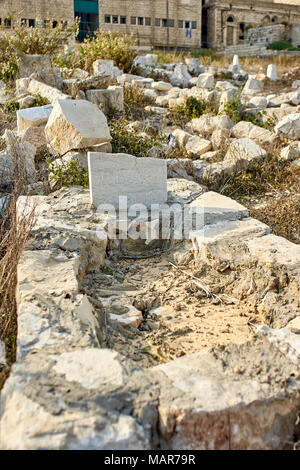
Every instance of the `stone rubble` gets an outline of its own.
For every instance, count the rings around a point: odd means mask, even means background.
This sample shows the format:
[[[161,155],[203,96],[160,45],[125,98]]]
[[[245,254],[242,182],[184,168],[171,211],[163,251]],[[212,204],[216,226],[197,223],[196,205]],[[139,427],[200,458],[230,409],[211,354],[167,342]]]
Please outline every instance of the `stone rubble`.
[[[17,308],[18,312],[17,358],[0,394],[0,449],[103,449],[107,450],[282,449],[294,439],[299,408],[300,362],[299,311],[300,247],[273,233],[267,225],[249,216],[247,208],[230,198],[209,190],[203,183],[203,178],[211,182],[225,174],[230,175],[254,162],[262,165],[269,148],[284,139],[280,152],[280,159],[299,165],[300,149],[300,106],[299,81],[293,81],[293,90],[266,96],[263,85],[278,80],[276,67],[270,63],[265,74],[249,75],[241,69],[237,54],[228,70],[202,66],[199,59],[189,58],[182,64],[159,64],[156,53],[135,58],[138,75],[124,73],[110,60],[95,60],[92,75],[80,69],[71,70],[52,67],[48,56],[20,56],[20,78],[16,83],[16,95],[20,108],[17,112],[17,132],[6,130],[3,138],[7,148],[0,152],[0,182],[2,187],[13,182],[14,148],[26,169],[26,183],[32,186],[40,184],[35,157],[45,147],[55,157],[54,168],[76,161],[81,168],[89,171],[90,190],[72,186],[46,195],[20,196],[17,205],[18,215],[35,207],[35,224],[18,266]],[[232,298],[249,300],[265,320],[248,343],[204,350],[146,369],[114,349],[113,338],[108,348],[104,341],[108,325],[127,333],[126,342],[144,326],[147,307],[135,298],[135,287],[109,274],[112,257],[155,255],[167,248],[169,259],[192,262],[202,273],[216,271],[218,278],[229,271]],[[106,117],[112,110],[122,113],[124,109],[124,87],[136,84],[153,103],[145,108],[150,121],[172,142],[153,147],[145,158],[111,152],[111,137]],[[185,209],[193,223],[200,210],[202,225],[190,231],[181,246],[172,238],[166,242],[158,237],[165,220],[165,213],[150,221],[147,215],[127,216],[129,234],[139,232],[141,239],[114,240],[109,232],[110,216],[96,209],[102,204],[118,205],[120,195],[128,197],[128,204],[155,204],[169,207],[173,204]],[[180,127],[169,122],[170,111],[185,104],[189,98],[197,98],[217,110],[218,115],[204,114]],[[247,112],[263,121],[276,120],[274,131],[246,121],[235,123],[226,113],[226,105],[235,99],[240,100]],[[103,282],[96,299],[81,288],[88,275],[111,281],[108,286]],[[127,130],[143,139],[148,136],[145,122],[128,123]],[[157,317],[171,316],[168,305],[153,306],[148,312]],[[52,104],[30,108],[37,93]],[[0,373],[6,365],[5,345],[0,340]],[[186,158],[168,158],[172,146]],[[0,102],[7,103],[8,98],[0,82]],[[0,201],[1,217],[9,200],[6,195]]]

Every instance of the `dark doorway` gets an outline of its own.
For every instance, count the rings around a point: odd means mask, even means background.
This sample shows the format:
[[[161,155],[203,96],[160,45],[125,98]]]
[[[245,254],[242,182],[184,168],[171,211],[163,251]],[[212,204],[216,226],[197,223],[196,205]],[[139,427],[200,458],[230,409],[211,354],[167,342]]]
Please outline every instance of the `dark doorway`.
[[[80,20],[79,29],[79,33],[76,39],[82,42],[85,38],[89,36],[93,36],[95,32],[99,27],[99,21],[98,0],[74,0],[74,5],[75,17],[78,17]]]

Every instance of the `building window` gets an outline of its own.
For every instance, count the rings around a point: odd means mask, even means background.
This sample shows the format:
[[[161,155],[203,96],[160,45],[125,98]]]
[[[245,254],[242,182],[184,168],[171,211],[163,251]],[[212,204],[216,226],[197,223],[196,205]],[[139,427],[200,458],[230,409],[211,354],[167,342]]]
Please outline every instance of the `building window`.
[[[120,16],[120,24],[126,24],[126,16]]]
[[[112,16],[112,23],[114,24],[118,24],[119,23],[119,19],[118,16]]]
[[[232,16],[230,16],[227,18],[227,22],[234,22],[234,20]]]
[[[136,25],[137,23],[137,18],[135,17],[131,17],[131,25]]]
[[[161,23],[161,20],[158,18],[156,18],[155,21],[155,26],[160,27]]]
[[[138,17],[138,25],[144,25],[144,18],[142,17]]]
[[[21,19],[21,26],[27,26],[27,19],[23,19],[25,18]]]
[[[58,23],[55,19],[52,23],[52,27],[55,28],[57,27]]]
[[[35,19],[29,19],[28,22],[28,26],[31,27],[35,27]]]
[[[145,20],[145,25],[147,26],[151,26],[151,18],[150,17],[146,17]]]
[[[104,20],[106,24],[111,23],[111,16],[109,15],[105,15],[105,16]]]
[[[11,19],[9,18],[5,18],[4,21],[4,25],[6,28],[10,28],[11,26]]]
[[[188,29],[190,28],[190,21],[185,21],[185,28]]]
[[[162,26],[165,27],[174,27],[174,20],[170,19],[162,19]]]
[[[192,29],[197,29],[197,21],[192,21]]]

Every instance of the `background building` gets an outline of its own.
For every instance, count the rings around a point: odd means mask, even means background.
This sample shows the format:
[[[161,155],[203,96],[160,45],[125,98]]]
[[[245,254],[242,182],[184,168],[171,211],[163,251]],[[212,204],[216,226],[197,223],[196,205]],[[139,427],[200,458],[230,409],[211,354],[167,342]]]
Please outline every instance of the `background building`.
[[[118,31],[133,35],[136,39],[137,46],[144,50],[155,48],[172,49],[187,49],[205,47],[220,49],[252,43],[265,44],[281,39],[291,40],[294,45],[300,46],[300,0],[113,0],[0,0],[0,24],[8,28],[13,27],[15,22],[21,21],[29,26],[43,25],[48,22],[54,26],[60,21],[73,21],[75,16],[80,18],[80,30],[78,39],[82,40],[86,35],[91,34],[99,28],[105,31]]]

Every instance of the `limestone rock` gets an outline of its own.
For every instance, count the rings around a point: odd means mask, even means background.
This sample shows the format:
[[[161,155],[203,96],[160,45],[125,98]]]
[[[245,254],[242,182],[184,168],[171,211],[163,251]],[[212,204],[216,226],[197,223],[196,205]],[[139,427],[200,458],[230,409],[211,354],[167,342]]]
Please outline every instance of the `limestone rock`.
[[[113,70],[114,64],[113,60],[107,60],[99,59],[94,62],[93,63],[93,74],[96,75],[104,75],[113,76]]]
[[[30,75],[35,74],[36,78],[42,82],[49,85],[53,87],[60,88],[62,83],[62,80],[59,68],[51,64],[51,60],[49,54],[36,55],[32,55],[21,53],[18,60],[19,74],[21,78],[30,77]]]
[[[299,140],[300,138],[300,113],[292,113],[294,114],[289,114],[282,119],[278,123],[275,127],[274,129],[276,133],[282,134],[290,139],[295,140]]]
[[[253,124],[252,122],[241,121],[235,125],[231,130],[233,136],[239,139],[244,138],[250,138],[259,145],[266,145],[270,144],[273,145],[277,139],[276,135],[268,130],[261,127]]]
[[[222,128],[220,129],[215,129],[212,134],[211,139],[212,146],[213,150],[215,150],[224,149],[226,152],[230,143],[230,137],[231,133],[230,129]]]
[[[46,137],[52,149],[62,155],[70,150],[75,149],[85,148],[107,142],[111,140],[106,118],[102,112],[93,104],[87,101],[81,100],[59,100],[54,106],[46,126],[45,131]]]
[[[199,75],[197,85],[200,89],[201,88],[213,89],[215,85],[214,74],[204,73]]]
[[[168,203],[175,203],[188,204],[194,200],[202,194],[207,191],[206,187],[197,183],[181,178],[171,178],[167,180],[168,199]]]
[[[277,70],[276,65],[270,64],[269,64],[267,68],[267,78],[272,81],[277,81]]]
[[[30,127],[37,127],[46,124],[51,113],[53,108],[52,105],[45,105],[47,106],[28,108],[17,111],[17,125],[19,133],[25,130]]]
[[[22,132],[21,137],[21,142],[27,142],[34,146],[37,150],[38,151],[44,147],[46,147],[46,139],[44,130],[45,129],[41,126],[37,127],[29,127],[24,131]]]
[[[70,352],[66,352],[52,357],[55,361],[54,370],[57,374],[62,374],[69,383],[74,381],[79,383],[88,390],[95,389],[109,385],[113,388],[117,388],[124,384],[127,377],[127,373],[121,363],[119,353],[108,349],[94,349],[90,348],[88,349],[77,350]]]
[[[292,320],[287,324],[286,328],[290,330],[292,333],[296,334],[300,334],[300,316],[298,316]]]
[[[98,105],[101,104],[102,106],[102,110],[106,115],[110,110],[115,110],[121,112],[124,110],[124,91],[123,87],[117,86],[110,86],[104,90],[87,90],[86,95],[87,99],[93,103]]]
[[[184,64],[177,64],[174,69],[174,73],[170,76],[170,81],[173,86],[186,87],[188,86],[190,81],[192,77],[191,76],[188,72],[187,66]]]
[[[203,154],[211,150],[211,143],[210,141],[197,136],[193,136],[189,138],[185,147],[188,153],[201,156]]]
[[[253,160],[257,160],[261,159],[266,155],[266,151],[259,146],[252,140],[248,138],[243,138],[241,139],[236,139],[232,141],[225,156],[224,160],[228,160],[233,162],[241,168],[246,166]]]
[[[52,86],[46,84],[40,81],[33,78],[31,78],[28,83],[28,87],[27,89],[29,93],[33,95],[38,94],[47,99],[51,104],[55,104],[56,101],[60,99],[70,99],[70,96],[64,93],[58,89]]]
[[[173,88],[171,84],[167,82],[160,81],[158,82],[152,82],[152,84],[151,85],[154,90],[161,92],[167,92]]]
[[[263,86],[264,86],[263,82],[253,77],[249,77],[243,89],[243,93],[248,94],[257,94],[257,92],[259,92],[263,90]]]
[[[172,134],[175,138],[179,147],[185,147],[185,146],[190,138],[192,137],[192,135],[185,131],[179,128],[178,128],[173,131],[172,130]]]

